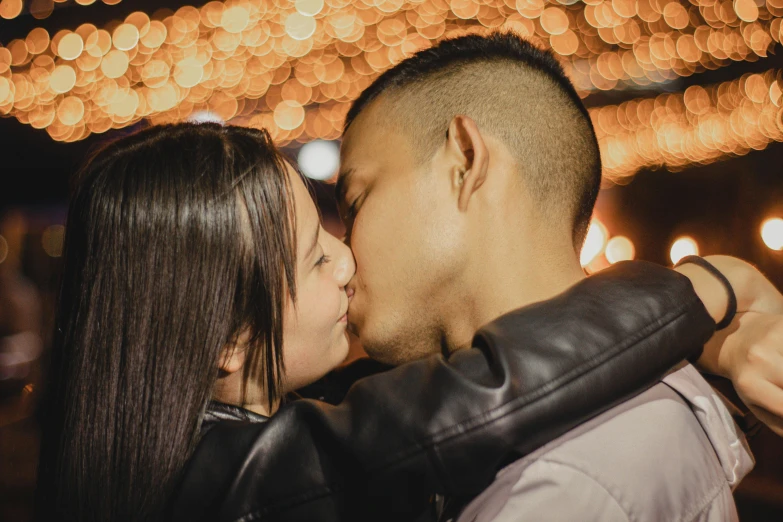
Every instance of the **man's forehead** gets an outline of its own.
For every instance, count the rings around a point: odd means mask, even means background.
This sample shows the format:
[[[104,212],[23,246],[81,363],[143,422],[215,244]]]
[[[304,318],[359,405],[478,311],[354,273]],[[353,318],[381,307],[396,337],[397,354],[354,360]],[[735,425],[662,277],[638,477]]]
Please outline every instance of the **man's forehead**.
[[[341,203],[345,200],[349,186],[350,181],[354,174],[355,170],[352,168],[346,168],[341,164],[335,188],[335,193],[338,203]]]

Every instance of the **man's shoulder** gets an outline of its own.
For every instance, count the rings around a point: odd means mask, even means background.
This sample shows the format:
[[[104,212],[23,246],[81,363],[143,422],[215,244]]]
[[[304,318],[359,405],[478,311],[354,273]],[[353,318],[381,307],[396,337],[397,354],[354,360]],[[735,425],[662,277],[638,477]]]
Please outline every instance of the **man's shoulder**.
[[[708,502],[722,492],[730,496],[730,490],[710,440],[687,402],[669,386],[660,383],[641,394],[602,414],[500,471],[495,482],[465,510],[459,520],[492,520],[497,522],[516,519],[503,516],[522,502],[526,507],[526,513],[537,520],[561,520],[581,511],[581,520],[624,520],[628,514],[648,515],[632,517],[641,520],[678,520],[689,510],[697,509],[696,498]]]

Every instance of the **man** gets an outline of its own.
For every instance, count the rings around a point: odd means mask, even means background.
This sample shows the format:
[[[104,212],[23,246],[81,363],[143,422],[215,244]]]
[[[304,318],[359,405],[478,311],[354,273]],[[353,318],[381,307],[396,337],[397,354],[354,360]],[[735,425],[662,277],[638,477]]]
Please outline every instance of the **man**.
[[[430,343],[438,337],[424,330],[425,342],[403,334],[395,345],[401,357],[380,357],[391,362],[420,359],[357,382],[336,407],[313,401],[294,401],[269,419],[258,419],[233,409],[207,410],[202,435],[170,506],[168,520],[276,520],[339,521],[350,520],[409,520],[427,506],[431,492],[470,498],[488,486],[500,465],[524,456],[601,411],[649,386],[684,357],[697,357],[726,309],[726,292],[719,281],[696,266],[688,277],[641,261],[614,266],[593,277],[579,281],[555,298],[509,313],[474,333],[470,324],[459,327],[463,348],[445,356],[423,356],[441,348]],[[743,310],[756,310],[758,290],[729,274]],[[391,283],[407,290],[421,281],[390,263]],[[429,318],[428,302],[395,298],[396,305],[414,306]],[[733,369],[750,368],[737,344],[733,349]],[[357,248],[362,240],[360,224],[371,208],[359,211],[354,237]],[[408,321],[403,309],[387,309],[390,321]],[[361,290],[360,320],[371,292],[368,285]],[[431,249],[421,249],[420,262],[433,266]],[[363,262],[386,251],[361,249]],[[490,320],[489,304],[472,319],[480,326],[480,313]],[[767,332],[768,328],[743,329],[745,336]],[[494,310],[497,315],[519,304],[507,302],[509,308]],[[370,328],[368,339],[383,331]],[[445,353],[457,347],[443,344]],[[374,210],[383,217],[383,206]]]
[[[598,143],[587,111],[554,57],[511,34],[460,37],[415,54],[380,76],[354,103],[346,120],[337,192],[358,271],[349,286],[354,292],[348,319],[370,357],[394,365],[440,352],[447,356],[471,345],[476,331],[511,311],[556,296],[584,278],[578,254],[590,220],[600,184],[601,168]],[[499,478],[459,520],[670,520],[679,519],[728,520],[736,516],[729,488],[751,467],[749,454],[727,455],[721,462],[714,453],[742,447],[732,425],[711,424],[704,419],[724,414],[723,404],[699,402],[708,387],[690,367],[668,377],[670,386],[660,385],[503,470]],[[678,443],[681,460],[655,441]],[[452,516],[462,504],[456,501],[446,507],[444,517]],[[699,418],[691,409],[701,404],[703,416]],[[721,465],[734,469],[726,476]]]

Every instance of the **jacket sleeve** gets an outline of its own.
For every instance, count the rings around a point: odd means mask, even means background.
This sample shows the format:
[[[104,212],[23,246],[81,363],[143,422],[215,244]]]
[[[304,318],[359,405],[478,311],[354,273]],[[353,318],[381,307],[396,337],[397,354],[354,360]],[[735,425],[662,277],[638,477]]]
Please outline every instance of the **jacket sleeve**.
[[[424,495],[433,492],[463,497],[475,496],[491,482],[497,470],[599,413],[648,388],[681,360],[697,355],[716,327],[685,276],[652,264],[638,261],[618,264],[588,278],[553,299],[528,306],[501,317],[476,333],[472,348],[456,352],[446,359],[439,354],[357,381],[338,406],[305,399],[285,406],[266,425],[246,426],[218,425],[205,435],[192,458],[175,504],[191,506],[180,513],[212,513],[212,520],[346,520],[405,520]],[[223,466],[234,467],[226,484],[221,482],[211,463],[224,447],[233,446],[238,453],[234,465],[224,458]]]

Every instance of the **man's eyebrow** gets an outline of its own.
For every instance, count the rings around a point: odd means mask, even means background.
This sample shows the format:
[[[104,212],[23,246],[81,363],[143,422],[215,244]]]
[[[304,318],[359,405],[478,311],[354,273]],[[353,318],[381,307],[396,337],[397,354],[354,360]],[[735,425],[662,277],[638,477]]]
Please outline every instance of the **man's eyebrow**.
[[[351,169],[342,170],[338,175],[338,179],[335,188],[335,195],[338,203],[342,203],[346,196],[347,189],[347,185],[348,181],[351,177],[354,174],[355,170],[351,168]]]
[[[319,236],[321,227],[319,222],[317,226],[313,235],[313,240],[310,246],[306,255],[305,259],[309,259],[313,253],[315,249],[318,244]]]

